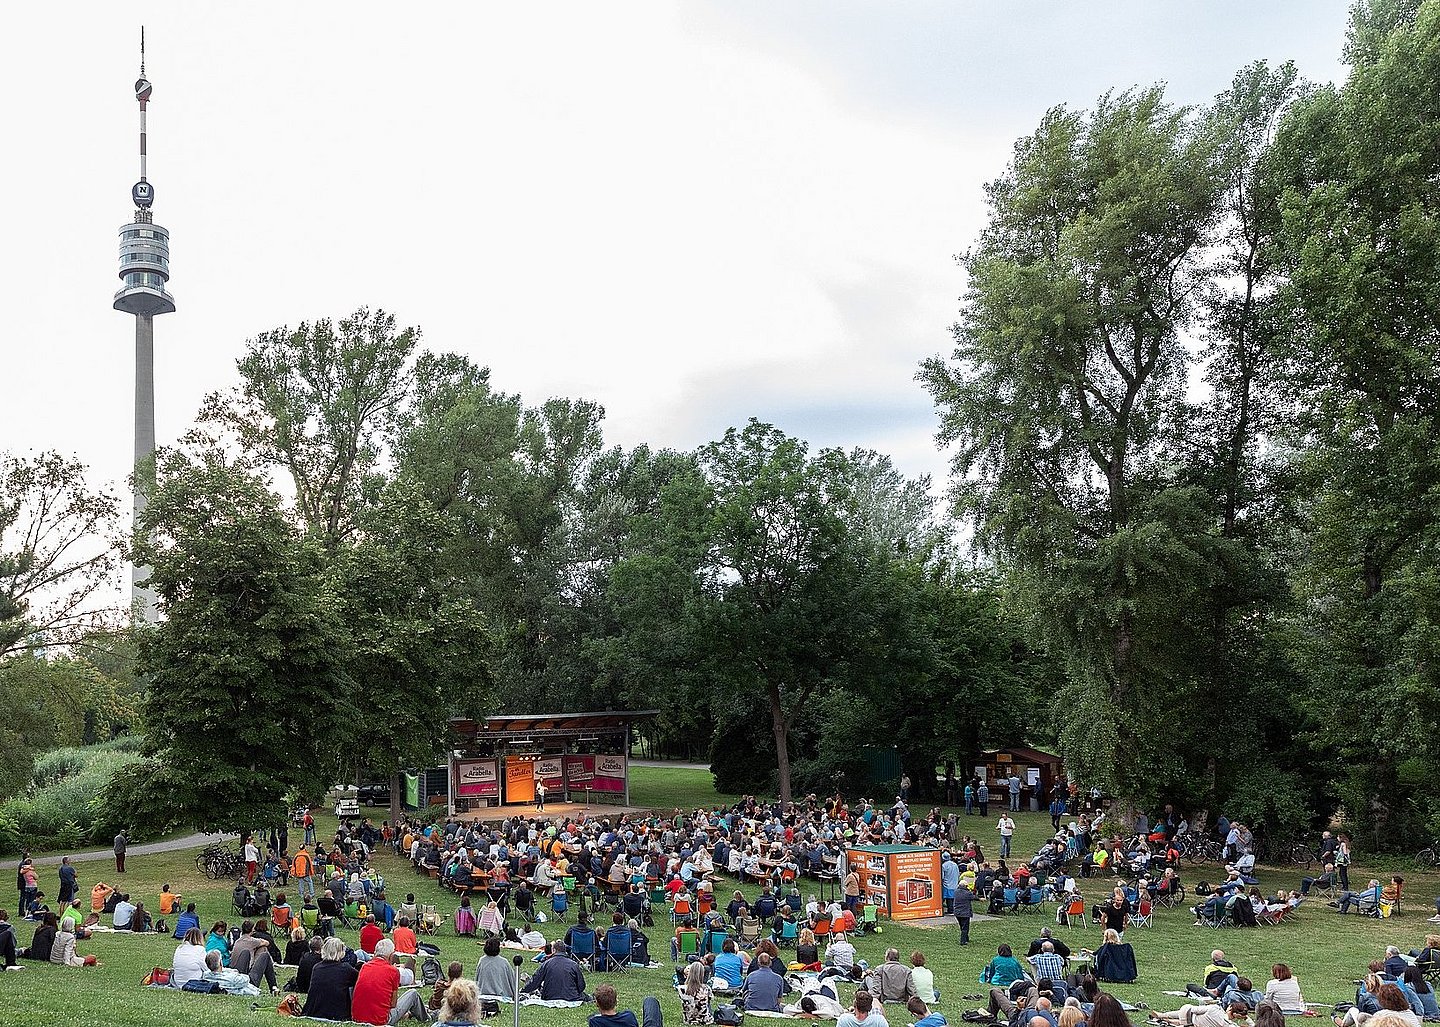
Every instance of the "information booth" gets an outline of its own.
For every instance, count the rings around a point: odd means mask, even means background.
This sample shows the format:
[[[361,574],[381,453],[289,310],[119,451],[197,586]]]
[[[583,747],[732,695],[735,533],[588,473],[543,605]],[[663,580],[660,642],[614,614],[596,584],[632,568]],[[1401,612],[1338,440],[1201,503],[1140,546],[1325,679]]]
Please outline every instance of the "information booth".
[[[449,721],[450,814],[465,813],[489,807],[535,804],[538,783],[544,781],[547,803],[603,803],[629,805],[628,755],[633,723],[656,716],[657,711],[645,711],[493,716],[482,721],[459,719]]]
[[[941,851],[931,847],[900,845],[879,845],[875,846],[852,846],[847,851],[847,866],[859,875],[862,899],[868,904],[878,905],[883,914],[896,921],[930,918],[943,915],[941,884]]]

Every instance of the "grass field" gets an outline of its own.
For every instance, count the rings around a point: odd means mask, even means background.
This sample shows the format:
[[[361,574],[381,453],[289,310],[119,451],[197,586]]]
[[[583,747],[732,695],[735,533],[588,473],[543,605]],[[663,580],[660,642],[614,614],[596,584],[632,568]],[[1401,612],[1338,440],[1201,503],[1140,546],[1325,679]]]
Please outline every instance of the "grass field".
[[[1174,1008],[1163,992],[1197,979],[1213,947],[1220,946],[1262,988],[1274,961],[1291,964],[1309,1000],[1332,1002],[1352,998],[1354,978],[1392,942],[1407,950],[1421,944],[1440,879],[1407,873],[1410,902],[1399,917],[1384,921],[1337,915],[1320,900],[1304,906],[1298,923],[1278,928],[1216,931],[1195,927],[1186,910],[1157,910],[1154,927],[1127,932],[1139,959],[1140,983],[1111,989],[1120,997],[1160,1008]],[[278,1022],[273,1000],[189,995],[139,987],[140,978],[154,965],[168,965],[176,943],[168,938],[109,935],[81,943],[81,951],[98,955],[101,967],[83,970],[32,964],[23,972],[0,974],[0,1025],[130,1025],[151,1027]],[[876,963],[888,945],[925,951],[943,997],[940,1008],[954,1025],[967,1005],[960,996],[980,992],[977,976],[1000,942],[1025,947],[1044,925],[1054,926],[1054,906],[1042,912],[974,922],[969,948],[959,947],[957,929],[887,925],[882,935],[856,940],[861,958]],[[205,925],[228,915],[229,886],[197,875],[193,850],[132,858],[122,886],[153,908],[162,882],[197,902]],[[718,802],[707,773],[692,770],[635,767],[631,801],[660,808]],[[680,1023],[667,963],[663,970],[636,970],[625,975],[587,975],[591,989],[602,976],[617,985],[624,1005],[637,1009],[644,994],[659,995],[670,1027]],[[393,856],[381,855],[378,862],[395,902],[408,891],[449,913],[455,898]],[[1015,852],[1032,852],[1049,832],[1048,818],[1037,814],[1021,814]],[[523,1009],[521,1018],[533,1027],[583,1024],[586,1010]],[[438,939],[444,963],[456,958],[472,968],[480,953],[478,943],[446,933]],[[1055,929],[1073,946],[1095,947],[1100,941],[1098,928]],[[1262,872],[1262,888],[1293,888],[1300,875],[1287,870]],[[102,862],[79,866],[84,890],[100,875],[110,882],[114,867]],[[650,933],[652,953],[665,962],[669,932],[661,921]],[[973,819],[965,823],[994,850],[994,824]],[[1187,872],[1187,886],[1215,874],[1212,867]],[[43,889],[54,895],[55,869],[47,866],[42,875]],[[548,938],[563,934],[564,924],[548,923],[541,928]],[[21,943],[29,943],[30,924],[18,924]],[[1351,875],[1362,885],[1368,875],[1362,866]],[[909,1022],[903,1012],[891,1011],[895,1023]],[[1097,897],[1105,891],[1098,881],[1090,890]],[[723,892],[733,886],[723,881],[716,889]],[[353,945],[354,932],[340,932]],[[508,1008],[498,1022],[509,1022]],[[322,830],[334,822],[322,818]]]

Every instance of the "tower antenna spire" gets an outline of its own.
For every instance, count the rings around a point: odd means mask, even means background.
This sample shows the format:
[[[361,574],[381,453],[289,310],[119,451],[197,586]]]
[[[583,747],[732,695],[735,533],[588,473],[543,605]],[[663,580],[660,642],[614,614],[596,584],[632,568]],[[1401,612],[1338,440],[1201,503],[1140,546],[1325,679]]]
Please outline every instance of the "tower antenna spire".
[[[140,35],[140,77],[144,79],[145,73],[145,30],[142,24]]]

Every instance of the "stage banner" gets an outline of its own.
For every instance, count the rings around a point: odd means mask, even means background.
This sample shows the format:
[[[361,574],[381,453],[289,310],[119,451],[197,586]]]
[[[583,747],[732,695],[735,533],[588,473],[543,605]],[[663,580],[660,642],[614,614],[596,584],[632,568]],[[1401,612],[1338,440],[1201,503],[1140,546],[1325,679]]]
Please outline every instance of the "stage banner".
[[[456,794],[461,797],[495,797],[499,796],[497,761],[493,759],[482,760],[456,761]]]
[[[593,756],[585,755],[564,755],[564,770],[566,782],[571,790],[593,788],[595,765]]]
[[[505,762],[505,792],[504,803],[534,802],[534,761],[507,758]]]
[[[591,787],[596,791],[623,793],[625,789],[627,767],[625,757],[621,755],[602,755],[594,756],[594,778]]]
[[[559,797],[558,793],[563,790],[565,777],[562,758],[557,756],[544,758],[536,761],[534,765],[534,775],[537,781],[543,781],[553,800]]]

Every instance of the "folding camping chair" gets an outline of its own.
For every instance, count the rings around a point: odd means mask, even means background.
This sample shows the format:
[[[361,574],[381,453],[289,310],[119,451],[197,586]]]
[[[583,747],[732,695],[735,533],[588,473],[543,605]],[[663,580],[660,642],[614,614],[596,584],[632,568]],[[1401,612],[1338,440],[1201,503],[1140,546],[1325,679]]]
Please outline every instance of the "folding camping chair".
[[[627,927],[614,926],[607,931],[605,937],[606,964],[608,969],[618,972],[629,971],[632,952],[633,938],[631,930]]]

